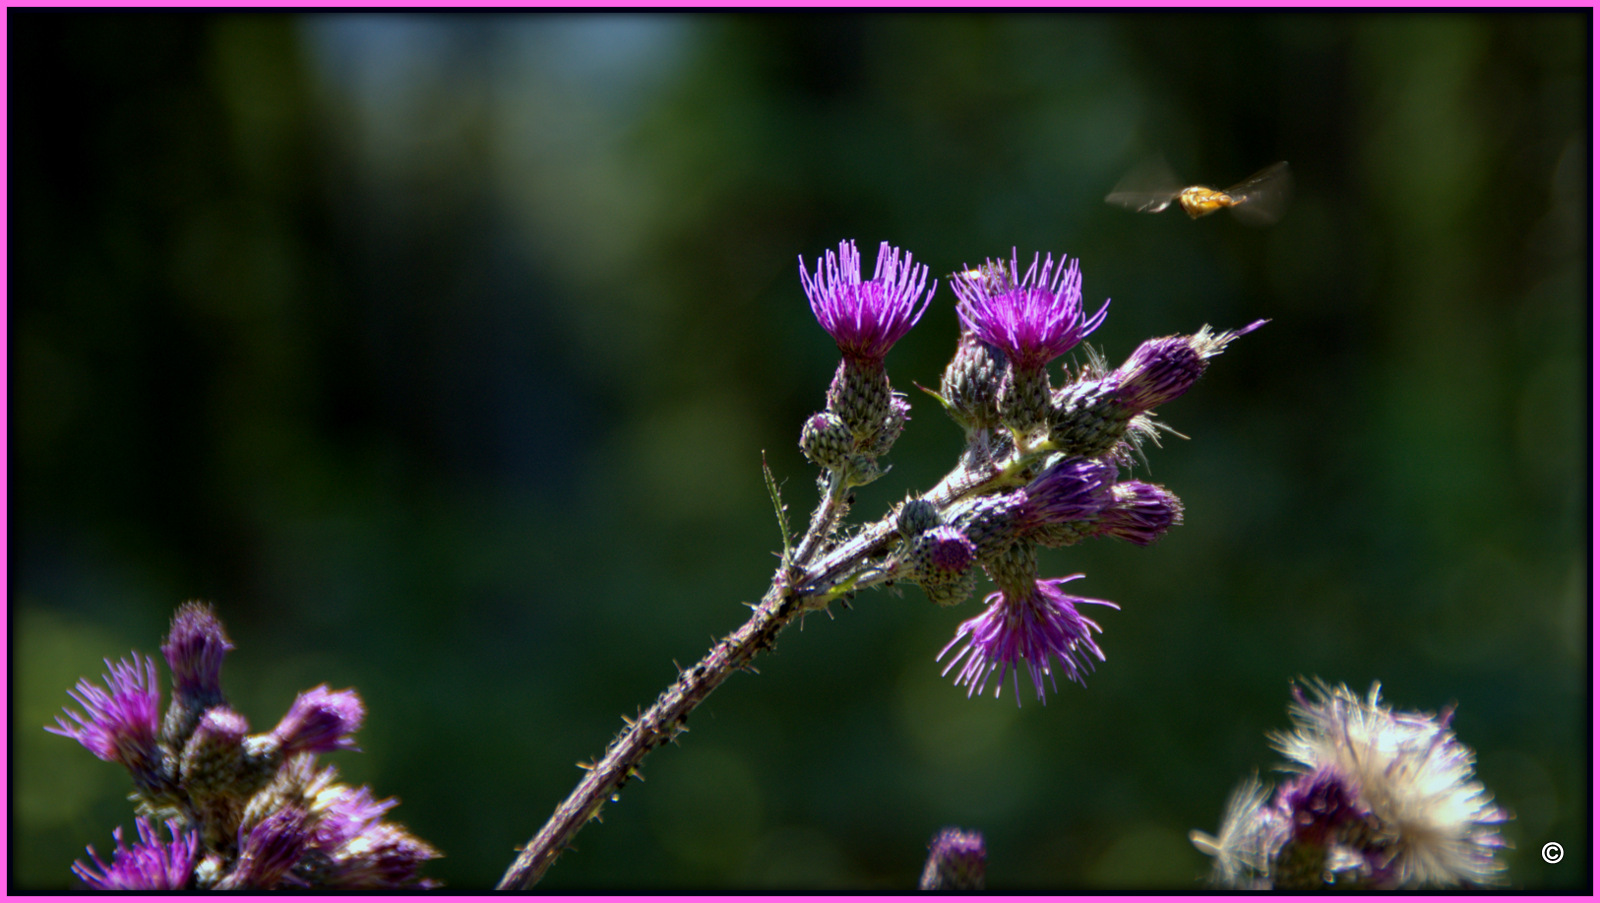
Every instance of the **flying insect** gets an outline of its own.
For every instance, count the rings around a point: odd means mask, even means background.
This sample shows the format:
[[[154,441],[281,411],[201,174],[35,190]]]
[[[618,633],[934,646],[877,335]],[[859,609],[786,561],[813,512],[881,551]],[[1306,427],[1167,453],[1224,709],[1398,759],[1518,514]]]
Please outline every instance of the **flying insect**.
[[[1292,193],[1292,179],[1287,162],[1274,163],[1227,189],[1221,191],[1198,185],[1184,187],[1162,159],[1154,158],[1129,173],[1105,198],[1106,202],[1140,212],[1157,213],[1164,211],[1175,202],[1193,219],[1229,208],[1243,223],[1260,226],[1271,224],[1283,215]]]

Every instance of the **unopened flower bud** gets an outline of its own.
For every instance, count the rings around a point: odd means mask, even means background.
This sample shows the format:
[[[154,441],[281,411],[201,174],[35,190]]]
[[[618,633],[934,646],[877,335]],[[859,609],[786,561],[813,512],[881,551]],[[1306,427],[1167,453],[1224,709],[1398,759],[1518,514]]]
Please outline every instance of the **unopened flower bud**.
[[[807,458],[819,466],[830,469],[843,467],[851,453],[853,442],[851,431],[837,416],[828,412],[820,412],[808,419],[803,427],[800,446]]]
[[[209,848],[232,841],[225,826],[234,825],[249,796],[264,783],[270,772],[247,763],[246,746],[248,727],[245,717],[230,709],[220,706],[208,711],[193,730],[179,757],[179,782],[186,793],[196,821],[202,830],[203,847]]]
[[[981,429],[992,429],[1000,424],[996,401],[1001,380],[1006,368],[1005,356],[995,347],[984,342],[969,330],[962,329],[956,353],[944,371],[940,384],[941,396],[951,417],[969,432]]]
[[[1118,401],[1115,391],[1117,383],[1115,377],[1103,377],[1070,384],[1055,392],[1051,397],[1049,418],[1048,437],[1054,447],[1069,455],[1087,458],[1099,458],[1111,453],[1123,439],[1128,431],[1129,422],[1137,412],[1126,409]]]
[[[888,410],[878,432],[870,440],[870,454],[880,457],[888,454],[894,443],[902,433],[910,418],[910,404],[902,393],[892,393]]]
[[[976,548],[959,530],[950,526],[938,526],[916,535],[907,558],[908,579],[922,586],[931,600],[942,606],[951,606],[965,600],[975,588],[975,575],[972,568],[976,560]]]
[[[238,776],[244,756],[244,743],[248,734],[248,723],[242,715],[225,707],[217,707],[207,712],[196,727],[184,747],[179,760],[179,779],[191,795],[211,795],[230,789]]]
[[[911,538],[942,524],[942,517],[937,506],[927,500],[918,498],[909,498],[901,505],[896,514],[897,528],[904,537]]]
[[[1011,492],[997,493],[980,497],[964,503],[952,511],[948,518],[974,544],[979,561],[986,561],[1006,551],[1019,537],[1017,513],[1027,504],[1026,490],[1020,489]]]

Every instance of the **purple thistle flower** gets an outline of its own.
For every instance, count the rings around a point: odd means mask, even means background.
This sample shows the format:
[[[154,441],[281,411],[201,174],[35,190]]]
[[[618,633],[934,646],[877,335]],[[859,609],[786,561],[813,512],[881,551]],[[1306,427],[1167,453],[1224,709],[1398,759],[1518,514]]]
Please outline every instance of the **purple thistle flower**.
[[[364,718],[364,707],[354,690],[331,691],[323,684],[299,695],[288,712],[271,734],[281,745],[285,756],[301,752],[321,753],[344,749],[357,750],[351,735],[359,728]]]
[[[1066,678],[1083,684],[1082,673],[1093,668],[1090,656],[1104,661],[1104,655],[1090,634],[1102,629],[1077,611],[1078,604],[1095,604],[1119,607],[1108,601],[1068,596],[1059,590],[1059,584],[1082,577],[1081,573],[1063,578],[1035,581],[1031,592],[1018,596],[1004,590],[989,595],[985,612],[961,624],[954,639],[938,654],[940,660],[965,638],[966,644],[941,673],[947,674],[960,663],[955,682],[969,686],[968,696],[982,692],[997,669],[1000,673],[995,697],[1010,672],[1020,706],[1020,686],[1015,674],[1024,668],[1029,672],[1041,702],[1045,701],[1044,679],[1047,675],[1055,690],[1055,674],[1051,667],[1051,658],[1059,659]]]
[[[818,261],[815,279],[808,273],[801,257],[799,274],[817,320],[834,339],[846,358],[881,362],[892,346],[910,330],[924,312],[938,284],[928,290],[920,308],[916,305],[927,281],[928,266],[913,264],[911,255],[881,242],[872,279],[863,283],[860,276],[860,257],[853,240],[841,241],[837,257],[830,250]]]
[[[1049,361],[1071,349],[1103,322],[1110,300],[1094,316],[1086,318],[1082,304],[1081,277],[1077,260],[1055,262],[1047,255],[1041,266],[1037,253],[1027,273],[1018,279],[1015,248],[1007,278],[957,278],[952,286],[959,299],[957,310],[961,322],[981,340],[1002,350],[1016,370],[1035,371],[1043,368]],[[1007,263],[994,259],[983,268],[986,272],[1004,271]]]
[[[942,525],[927,531],[926,538],[917,544],[917,551],[925,561],[926,569],[931,573],[946,575],[959,575],[970,569],[976,558],[976,549],[969,539],[956,528]]]
[[[1118,473],[1115,465],[1103,461],[1079,458],[1070,458],[1059,461],[1025,487],[1025,500],[1017,513],[1019,529],[1025,533],[1040,526],[1054,524],[1069,524],[1095,520],[1113,502],[1112,489]]]
[[[144,658],[142,671],[140,655],[135,651],[132,665],[123,660],[114,665],[106,659],[105,691],[82,678],[68,694],[84,708],[82,713],[65,707],[64,713],[77,723],[72,725],[58,715],[56,727],[45,727],[48,732],[75,739],[102,760],[117,762],[139,775],[149,773],[160,759],[156,741],[159,725],[159,690],[154,659]]]
[[[1496,852],[1505,845],[1498,826],[1509,818],[1474,775],[1474,755],[1448,727],[1450,714],[1437,716],[1394,710],[1383,704],[1377,682],[1364,699],[1345,687],[1311,682],[1309,699],[1296,685],[1290,712],[1296,730],[1271,734],[1272,746],[1288,758],[1294,772],[1334,772],[1357,794],[1354,804],[1362,808],[1368,820],[1381,827],[1376,844],[1384,848],[1385,874],[1377,877],[1399,887],[1443,887],[1494,884],[1504,867]]]
[[[1268,320],[1259,320],[1239,329],[1214,334],[1205,325],[1196,334],[1172,336],[1144,341],[1115,373],[1116,397],[1124,409],[1136,412],[1148,411],[1180,397],[1197,381],[1208,365],[1209,359],[1221,353],[1231,341],[1264,325]]]
[[[287,806],[272,813],[246,830],[241,823],[238,840],[239,857],[232,871],[216,885],[219,890],[272,890],[284,883],[296,885],[303,883],[289,873],[306,850],[312,838],[311,821],[306,811],[293,806]]]
[[[418,878],[418,871],[425,862],[439,856],[438,851],[393,823],[375,822],[332,852],[332,861],[327,874],[327,884],[334,887],[371,889],[428,888],[436,886],[436,881]]]
[[[375,801],[368,787],[351,788],[346,785],[334,785],[327,793],[330,799],[317,801],[321,818],[315,833],[315,845],[325,850],[333,850],[348,843],[377,824],[386,812],[399,803],[395,798]]]
[[[1276,804],[1277,808],[1286,814],[1295,842],[1323,848],[1342,840],[1342,832],[1346,825],[1363,819],[1370,813],[1358,804],[1359,788],[1350,787],[1345,775],[1334,769],[1324,767],[1302,773],[1279,789]]]
[[[1138,481],[1127,481],[1116,485],[1113,491],[1114,503],[1101,512],[1097,528],[1098,532],[1139,545],[1149,545],[1175,525],[1183,523],[1183,507],[1178,497],[1163,487]]]
[[[223,631],[223,626],[209,605],[196,602],[182,604],[175,614],[167,642],[160,648],[173,674],[173,692],[175,697],[194,700],[202,710],[218,703],[223,699],[220,684],[220,672],[225,655],[234,648]]]
[[[930,853],[918,885],[918,890],[983,890],[985,882],[986,850],[982,833],[964,831],[957,828],[947,828],[940,831],[930,843]]]
[[[166,825],[172,840],[169,844],[161,840],[154,825],[146,817],[140,816],[135,821],[141,842],[125,847],[121,827],[114,829],[113,834],[116,844],[112,864],[108,865],[99,859],[92,846],[86,848],[94,867],[75,860],[71,870],[92,888],[98,890],[176,890],[185,888],[193,872],[199,835],[191,831],[180,831],[178,820],[169,820]]]

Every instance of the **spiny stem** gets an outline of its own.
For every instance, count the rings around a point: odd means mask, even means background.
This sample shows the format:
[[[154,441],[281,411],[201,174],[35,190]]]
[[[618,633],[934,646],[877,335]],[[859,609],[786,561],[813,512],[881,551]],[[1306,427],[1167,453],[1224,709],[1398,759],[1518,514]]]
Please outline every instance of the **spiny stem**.
[[[613,741],[610,746],[517,857],[497,887],[503,890],[524,890],[532,888],[580,830],[635,775],[647,753],[683,732],[688,715],[734,671],[746,667],[762,649],[771,649],[779,632],[807,609],[824,606],[839,582],[875,555],[884,553],[894,536],[893,517],[886,518],[825,558],[821,567],[807,568],[845,511],[847,490],[842,474],[834,470],[808,531],[793,559],[779,568],[771,586],[747,622],[715,645],[696,665],[680,673],[676,681]]]
[[[647,754],[680,734],[690,712],[733,672],[744,667],[763,649],[770,648],[779,632],[801,613],[796,596],[785,591],[780,578],[775,581],[747,623],[715,645],[698,664],[681,673],[676,681],[608,747],[603,757],[589,771],[519,855],[503,877],[497,890],[526,890],[533,887],[588,820],[597,816],[606,801],[614,797],[635,773]]]

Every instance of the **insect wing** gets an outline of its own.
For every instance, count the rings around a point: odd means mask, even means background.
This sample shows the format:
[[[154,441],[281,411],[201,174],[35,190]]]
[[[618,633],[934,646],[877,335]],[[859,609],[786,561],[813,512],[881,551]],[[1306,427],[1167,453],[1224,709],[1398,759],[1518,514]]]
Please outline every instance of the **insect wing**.
[[[1247,178],[1225,192],[1234,200],[1230,208],[1236,218],[1248,225],[1259,226],[1269,225],[1280,219],[1286,210],[1292,196],[1293,180],[1287,162],[1280,161],[1269,166]]]
[[[1157,156],[1146,160],[1127,174],[1104,199],[1107,203],[1140,212],[1157,213],[1163,211],[1177,199],[1184,187],[1162,157]]]

